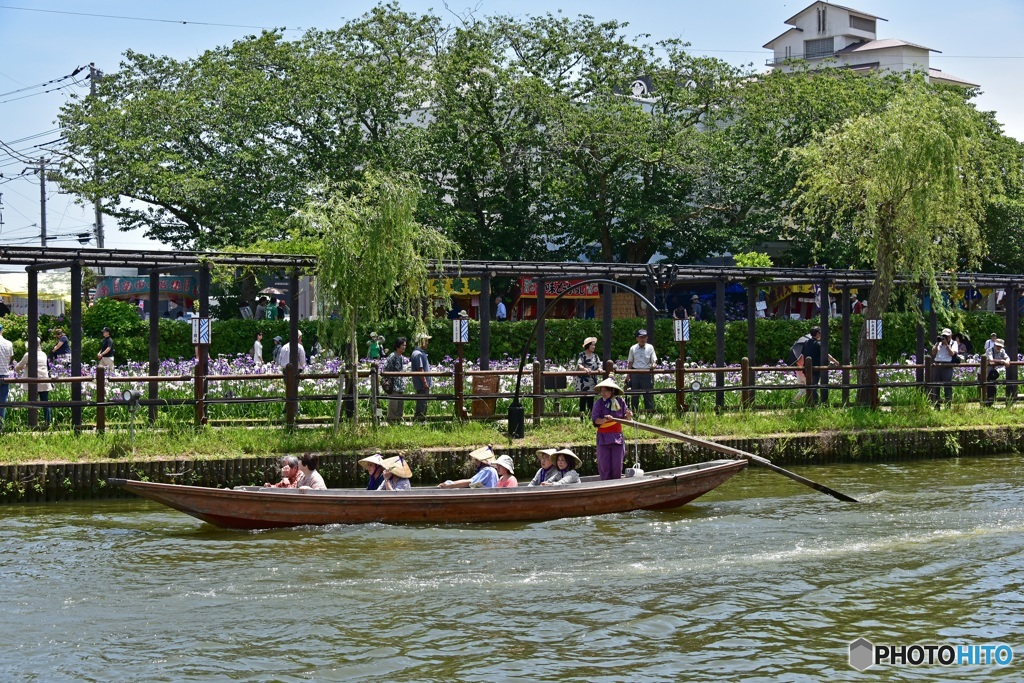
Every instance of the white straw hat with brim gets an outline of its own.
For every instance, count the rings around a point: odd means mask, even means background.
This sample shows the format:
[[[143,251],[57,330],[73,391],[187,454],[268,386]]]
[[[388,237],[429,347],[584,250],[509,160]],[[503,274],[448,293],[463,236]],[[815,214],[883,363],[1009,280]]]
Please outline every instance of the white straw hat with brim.
[[[595,385],[595,390],[599,390],[603,388],[608,388],[613,390],[616,395],[620,395],[624,393],[623,391],[612,378],[609,377],[600,382]]]
[[[943,328],[940,334],[942,336],[952,336],[952,331],[948,328]]]
[[[428,334],[425,333],[421,333],[416,336],[416,341],[428,340],[432,339],[432,336]]]
[[[995,347],[996,346],[1000,346],[1001,347],[1005,345],[1003,339],[997,338],[994,342]]]
[[[385,459],[381,465],[393,475],[403,478],[410,478],[412,474],[411,468],[405,460],[403,456],[399,455]]]
[[[541,449],[536,451],[536,455],[539,457],[543,457],[545,456],[553,459],[557,449],[551,448],[546,449]]]
[[[371,469],[371,465],[375,465],[384,466],[384,460],[381,454],[377,453],[359,460],[358,462],[362,467],[368,471]]]
[[[491,462],[495,459],[495,455],[491,446],[487,446],[476,449],[468,454],[470,458],[483,462]]]
[[[503,467],[509,471],[509,472],[514,474],[514,464],[512,459],[508,454],[503,454],[497,458],[494,462],[495,465],[499,465]]]
[[[568,449],[561,449],[556,451],[556,455],[564,455],[568,459],[572,459],[575,463],[575,467],[578,468],[582,466],[582,461],[575,453]]]
[[[582,348],[587,348],[585,347],[592,343],[596,344],[598,340],[596,337],[588,337],[583,341]]]
[[[691,300],[699,300],[699,296],[695,294],[691,296]]]

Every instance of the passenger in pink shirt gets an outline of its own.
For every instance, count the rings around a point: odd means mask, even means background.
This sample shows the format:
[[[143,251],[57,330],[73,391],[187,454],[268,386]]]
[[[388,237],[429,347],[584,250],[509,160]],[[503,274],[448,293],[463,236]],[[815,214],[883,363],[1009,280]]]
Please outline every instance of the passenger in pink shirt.
[[[498,481],[497,488],[517,487],[518,483],[514,473],[514,465],[511,457],[508,454],[499,456],[496,460],[495,464],[498,474]]]

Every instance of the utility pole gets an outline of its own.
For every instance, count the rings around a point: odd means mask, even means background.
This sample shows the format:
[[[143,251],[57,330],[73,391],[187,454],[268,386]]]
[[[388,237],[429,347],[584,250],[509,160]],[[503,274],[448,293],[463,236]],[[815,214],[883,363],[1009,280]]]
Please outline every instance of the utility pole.
[[[40,198],[40,232],[41,246],[45,248],[47,245],[46,206],[46,159],[41,157],[39,160]]]
[[[96,248],[104,249],[104,240],[103,219],[100,201],[98,193],[94,203]],[[103,73],[94,67],[94,63],[89,63],[90,75],[90,97],[96,97],[97,85]],[[99,173],[94,162],[94,180],[98,185],[99,179]],[[101,267],[100,272],[104,272]]]

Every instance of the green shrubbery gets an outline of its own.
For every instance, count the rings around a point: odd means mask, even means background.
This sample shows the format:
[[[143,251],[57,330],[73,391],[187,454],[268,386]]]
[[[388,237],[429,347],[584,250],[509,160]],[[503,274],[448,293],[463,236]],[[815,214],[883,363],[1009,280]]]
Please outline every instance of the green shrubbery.
[[[102,299],[83,312],[83,361],[94,361],[104,325],[112,328],[118,359],[144,361],[148,359],[148,322],[140,320],[133,305],[111,299]],[[233,319],[213,321],[212,355],[248,353],[257,331],[264,332],[265,360],[277,334],[287,339],[289,322]],[[756,320],[756,365],[773,364],[785,358],[796,338],[807,333],[815,321],[773,320]],[[583,339],[589,336],[601,337],[602,321],[571,319],[546,321],[546,357],[558,361],[572,360],[580,350]],[[916,352],[916,319],[912,313],[892,313],[884,315],[884,338],[878,351],[882,361],[893,361]],[[495,323],[491,324],[491,359],[518,358],[534,326],[534,321]],[[939,327],[947,325],[966,334],[980,351],[986,338],[993,332],[1006,336],[1003,316],[983,312],[959,313],[959,323],[940,321]],[[162,318],[159,322],[160,358],[185,358],[193,355],[190,324]],[[715,360],[715,325],[711,322],[691,322],[691,339],[686,348],[688,360],[709,363]],[[394,319],[374,325],[359,326],[360,356],[364,355],[371,330],[384,335],[389,349],[398,335],[412,339],[412,322]],[[434,320],[429,323],[431,358],[457,357],[450,320]],[[612,358],[625,359],[637,329],[646,325],[642,318],[613,320]],[[747,354],[747,321],[728,322],[725,337],[726,363],[734,364]],[[656,320],[654,342],[662,358],[676,358],[677,346],[673,341],[671,319]],[[14,342],[17,357],[25,352],[26,317],[10,315],[3,319],[3,335]],[[52,328],[60,326],[67,330],[67,322],[43,315],[38,325],[45,349],[52,347]],[[465,349],[466,359],[474,360],[479,357],[480,322],[470,320],[470,340]],[[837,358],[841,342],[841,320],[833,319],[829,348]],[[317,337],[318,321],[301,321],[307,351]],[[851,317],[851,355],[856,354],[856,341],[863,323],[863,316]],[[534,339],[529,352],[534,353],[536,346]]]

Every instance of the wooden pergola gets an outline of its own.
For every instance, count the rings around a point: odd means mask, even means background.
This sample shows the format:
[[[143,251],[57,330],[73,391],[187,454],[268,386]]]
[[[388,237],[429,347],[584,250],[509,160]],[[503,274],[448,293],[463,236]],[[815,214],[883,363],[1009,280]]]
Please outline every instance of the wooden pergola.
[[[537,279],[537,308],[542,311],[545,305],[545,280],[601,278],[631,283],[654,301],[656,292],[680,285],[714,285],[718,302],[724,302],[726,287],[736,282],[747,287],[747,341],[749,358],[756,358],[755,307],[758,286],[818,284],[825,293],[834,288],[840,289],[840,340],[843,365],[850,362],[851,289],[870,286],[875,273],[862,270],[759,268],[664,264],[520,262],[469,260],[434,264],[429,273],[435,277],[478,277],[480,281],[480,368],[486,370],[490,368],[491,282],[494,277],[531,277]],[[159,276],[198,270],[200,317],[209,316],[210,275],[213,265],[280,269],[290,273],[290,309],[298,311],[299,275],[315,270],[316,260],[311,256],[238,253],[32,247],[0,247],[0,265],[24,266],[28,274],[28,346],[33,358],[38,334],[38,272],[69,267],[71,271],[71,376],[81,375],[82,267],[136,268],[150,277],[150,310],[155,312],[159,293]],[[939,276],[940,287],[992,287],[1006,290],[1006,352],[1015,359],[1019,351],[1019,313],[1017,304],[1024,275],[965,273]],[[604,358],[611,357],[612,333],[612,287],[602,289]],[[725,307],[716,305],[716,366],[725,367]],[[159,371],[158,340],[158,316],[150,315],[149,336],[149,373],[155,377]],[[917,358],[924,358],[927,340],[936,337],[937,321],[934,305],[927,326],[917,326]],[[821,306],[822,355],[828,354],[832,335],[829,306]],[[289,336],[290,358],[297,358],[298,316],[291,316]],[[536,356],[543,364],[545,357],[545,321],[539,321]],[[155,420],[158,384],[150,380],[147,393],[151,419]],[[652,344],[657,312],[649,307],[646,313]],[[81,383],[72,383],[72,403],[81,402]],[[297,399],[297,382],[286,382],[288,399]],[[81,425],[81,405],[72,407],[73,425]],[[36,385],[29,382],[29,401],[38,400]],[[206,353],[199,353],[199,372],[205,374]],[[1017,380],[1017,367],[1008,367],[1008,380]],[[28,363],[29,379],[36,379],[35,363]],[[920,283],[903,278],[899,284],[921,287]],[[720,390],[724,384],[724,376],[718,372],[716,383]],[[722,406],[725,392],[717,391],[716,400]],[[30,424],[35,424],[35,410],[30,413]],[[923,381],[923,370],[918,369],[918,381]],[[290,409],[297,401],[288,400]]]

